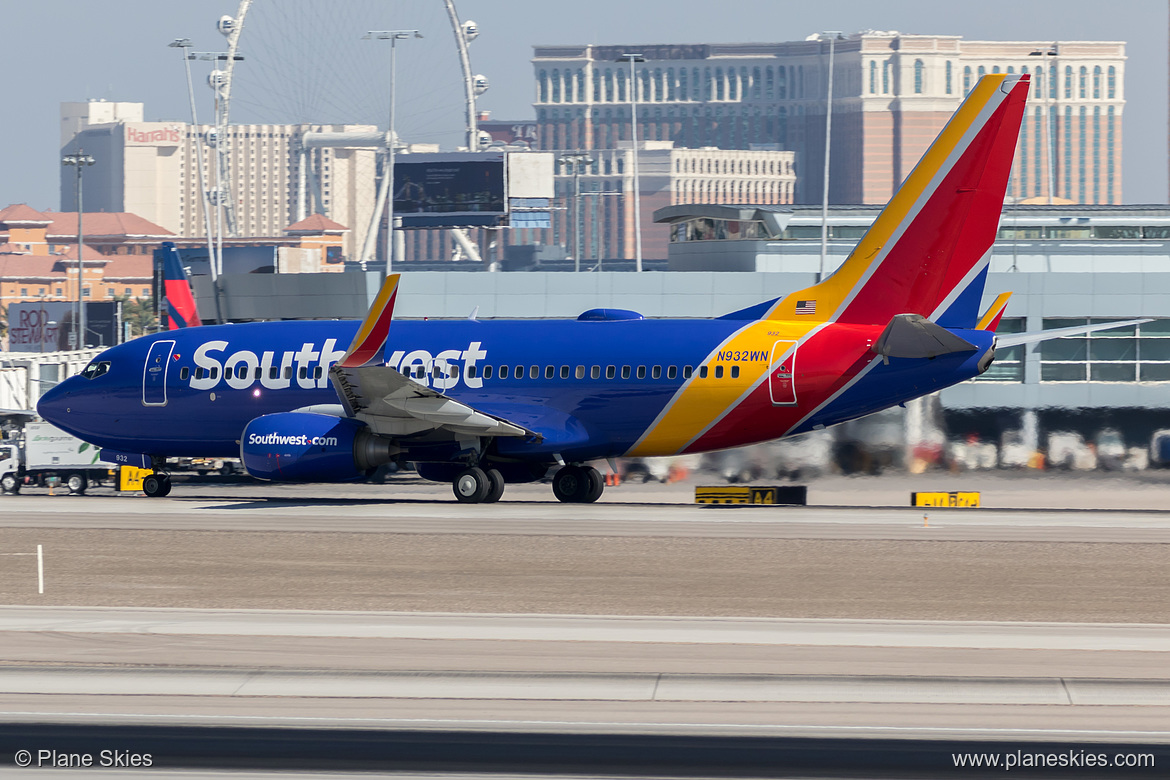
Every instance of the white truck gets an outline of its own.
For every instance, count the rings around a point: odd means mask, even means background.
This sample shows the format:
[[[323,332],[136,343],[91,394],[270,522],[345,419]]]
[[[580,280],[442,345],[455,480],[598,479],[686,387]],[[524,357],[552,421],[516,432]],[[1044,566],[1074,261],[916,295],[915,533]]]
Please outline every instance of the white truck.
[[[16,494],[24,485],[48,486],[56,482],[68,487],[70,493],[82,495],[91,484],[99,484],[108,477],[110,467],[98,460],[99,449],[45,422],[30,422],[25,424],[19,438],[0,440],[0,487],[3,493]]]

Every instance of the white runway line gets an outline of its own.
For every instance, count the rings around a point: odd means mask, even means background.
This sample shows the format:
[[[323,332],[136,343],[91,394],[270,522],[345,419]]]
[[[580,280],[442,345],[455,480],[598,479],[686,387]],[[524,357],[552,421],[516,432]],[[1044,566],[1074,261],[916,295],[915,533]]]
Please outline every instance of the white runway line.
[[[210,610],[151,608],[2,606],[0,610],[0,632],[45,632],[99,634],[138,633],[168,635],[264,636],[354,638],[726,644],[1047,650],[1101,650],[1170,652],[1170,624],[1049,623],[832,619],[601,616],[250,610]]]

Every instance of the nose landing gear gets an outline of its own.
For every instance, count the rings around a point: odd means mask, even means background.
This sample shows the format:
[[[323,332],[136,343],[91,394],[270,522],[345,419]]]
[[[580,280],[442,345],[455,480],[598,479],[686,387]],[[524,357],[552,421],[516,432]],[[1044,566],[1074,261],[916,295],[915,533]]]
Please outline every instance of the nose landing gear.
[[[572,465],[567,465],[557,471],[553,478],[553,493],[559,501],[567,503],[592,503],[597,501],[601,496],[604,490],[604,478],[595,468]]]

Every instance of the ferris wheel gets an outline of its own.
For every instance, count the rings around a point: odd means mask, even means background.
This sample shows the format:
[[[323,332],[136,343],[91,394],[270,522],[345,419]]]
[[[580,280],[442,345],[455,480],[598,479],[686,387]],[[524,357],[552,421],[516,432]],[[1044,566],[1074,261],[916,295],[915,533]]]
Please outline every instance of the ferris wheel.
[[[476,99],[488,89],[488,78],[472,71],[468,45],[480,34],[476,22],[460,20],[453,0],[431,3],[354,0],[343,3],[321,3],[317,0],[240,0],[235,16],[223,16],[216,26],[229,43],[226,58],[209,79],[216,94],[216,154],[218,181],[227,185],[230,148],[228,125],[234,108],[245,122],[271,124],[297,123],[386,126],[385,132],[305,132],[298,149],[295,217],[302,220],[309,211],[323,211],[320,182],[315,180],[307,155],[321,148],[373,148],[383,157],[377,200],[359,257],[364,261],[374,256],[373,242],[393,173],[389,161],[401,139],[424,140],[475,151],[484,145],[477,127]],[[391,87],[385,48],[360,40],[361,35],[387,20],[397,27],[413,27],[417,34],[401,61],[396,89]],[[233,195],[220,185],[216,198],[223,204],[224,226],[230,236],[237,232]],[[393,92],[399,109],[394,128],[389,128],[387,102]],[[445,27],[453,37],[455,57],[443,31]],[[461,246],[470,246],[465,236],[453,236]],[[247,61],[238,69],[242,50],[247,52]]]

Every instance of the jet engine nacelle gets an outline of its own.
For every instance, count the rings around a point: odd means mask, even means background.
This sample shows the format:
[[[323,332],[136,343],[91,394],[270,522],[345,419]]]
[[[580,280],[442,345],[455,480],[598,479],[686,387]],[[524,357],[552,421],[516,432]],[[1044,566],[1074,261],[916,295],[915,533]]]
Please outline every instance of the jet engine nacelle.
[[[241,460],[248,474],[260,480],[290,482],[333,482],[357,480],[365,476],[366,472],[391,460],[397,449],[393,443],[372,433],[365,424],[353,419],[313,413],[288,412],[261,416],[249,422],[244,430],[240,446]]]

